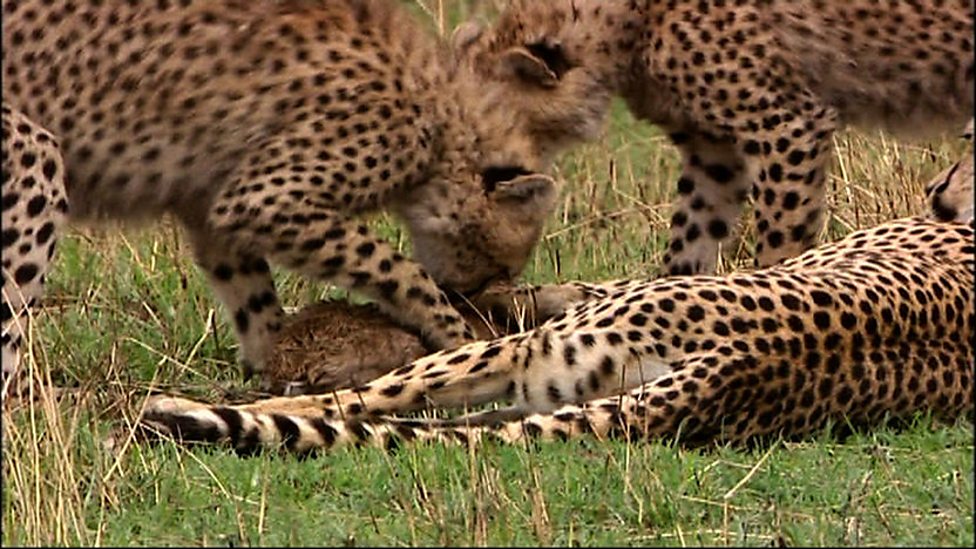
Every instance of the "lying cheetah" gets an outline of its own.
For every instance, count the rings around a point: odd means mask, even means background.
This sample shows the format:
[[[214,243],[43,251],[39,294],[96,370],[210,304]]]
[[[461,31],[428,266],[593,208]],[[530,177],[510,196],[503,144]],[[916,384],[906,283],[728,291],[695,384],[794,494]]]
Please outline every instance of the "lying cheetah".
[[[392,0],[277,1],[273,0],[81,1],[4,0],[3,64],[4,136],[3,222],[4,226],[4,373],[11,371],[26,304],[37,299],[66,203],[74,221],[119,220],[132,223],[171,214],[186,229],[197,261],[233,318],[245,366],[261,371],[282,315],[267,260],[370,296],[401,322],[422,332],[431,348],[449,348],[474,340],[473,334],[438,285],[461,294],[475,292],[493,280],[510,278],[521,272],[559,191],[553,179],[533,172],[534,158],[523,156],[511,129],[516,121],[487,87],[459,68],[449,52]],[[416,262],[403,257],[356,218],[382,208],[402,218],[412,238]],[[54,195],[63,181],[68,197]]]
[[[620,281],[602,285],[605,295],[582,303],[531,331],[430,355],[359,388],[325,395],[269,399],[242,406],[212,406],[164,396],[148,402],[144,416],[147,435],[157,428],[187,441],[224,442],[242,451],[282,443],[290,450],[301,452],[353,443],[393,444],[415,438],[472,440],[487,434],[509,442],[528,436],[563,438],[588,433],[601,437],[673,436],[689,444],[718,440],[739,443],[765,435],[799,436],[821,427],[828,421],[872,422],[924,410],[949,417],[973,411],[974,270],[972,158],[967,159],[932,186],[939,196],[959,202],[941,207],[932,218],[905,218],[860,231],[769,268],[723,276],[678,276],[649,281]],[[428,407],[467,407],[499,399],[513,402],[508,409],[434,421],[383,416]],[[959,215],[941,220],[950,207]]]
[[[947,128],[955,132],[973,117],[974,95],[973,0],[811,0],[552,0],[514,0],[486,33],[473,23],[458,28],[456,42],[483,75],[510,86],[513,112],[527,113],[526,129],[541,156],[549,157],[572,143],[593,138],[601,131],[613,96],[621,95],[634,115],[662,127],[682,153],[683,165],[664,268],[670,274],[714,273],[720,244],[731,239],[744,200],[751,194],[755,207],[757,265],[766,267],[814,246],[823,221],[825,171],[829,163],[832,133],[841,126],[879,127],[915,137]]]

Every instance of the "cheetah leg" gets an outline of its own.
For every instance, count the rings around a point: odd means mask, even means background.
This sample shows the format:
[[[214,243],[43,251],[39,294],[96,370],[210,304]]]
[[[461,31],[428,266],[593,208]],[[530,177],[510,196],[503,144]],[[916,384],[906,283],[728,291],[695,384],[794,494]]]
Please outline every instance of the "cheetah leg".
[[[471,299],[471,303],[481,315],[487,314],[493,322],[514,322],[519,331],[535,328],[544,322],[565,312],[571,307],[582,302],[605,297],[612,288],[612,283],[590,283],[574,281],[562,284],[548,284],[502,288],[498,291],[486,292]]]
[[[732,141],[718,138],[695,130],[671,133],[672,139],[682,152],[683,168],[677,186],[678,196],[671,222],[671,240],[664,258],[666,272],[671,275],[708,274],[715,273],[720,243],[730,242],[753,178]]]
[[[354,220],[348,212],[374,210],[399,188],[400,183],[389,182],[370,193],[359,191],[371,181],[382,180],[394,166],[394,160],[374,166],[363,172],[362,180],[353,180],[339,154],[322,151],[316,159],[302,157],[297,152],[284,163],[281,151],[294,149],[290,135],[270,137],[229,179],[227,186],[215,201],[209,216],[209,224],[224,242],[255,256],[262,257],[313,278],[328,281],[376,300],[383,310],[407,326],[417,328],[430,346],[437,348],[451,348],[474,340],[473,332],[434,281],[418,264],[395,252],[390,244],[374,235],[365,225]],[[361,150],[362,155],[375,154],[376,158],[389,157],[379,151]],[[417,155],[410,162],[422,163],[423,159]],[[372,155],[363,163],[378,162]],[[308,128],[309,136],[318,132]]]
[[[565,394],[567,400],[580,401],[588,395],[612,393],[621,381],[615,377],[610,358],[603,357],[601,374],[590,375],[580,370],[586,377],[585,381],[561,380],[560,387],[550,387],[548,383],[523,387],[519,368],[536,352],[546,352],[546,359],[533,361],[533,368],[543,372],[557,369],[548,367],[549,362],[559,363],[566,355],[566,341],[538,331],[508,336],[490,341],[475,342],[450,351],[443,351],[429,355],[358,388],[320,395],[307,395],[269,398],[233,408],[253,412],[281,413],[317,417],[322,415],[354,417],[369,413],[373,414],[419,410],[428,406],[460,408],[480,404],[501,398],[519,401],[518,408],[547,402],[555,395]],[[559,299],[568,296],[581,301],[624,294],[633,283],[626,281],[615,281],[602,284],[577,283],[555,286],[539,286],[534,289],[543,296],[544,304],[553,312],[569,307]],[[179,398],[160,396],[150,400],[146,409],[157,416],[176,415],[185,411],[206,408],[205,404]],[[557,322],[566,317],[561,311],[552,321]],[[620,356],[621,361],[633,361],[631,356]]]
[[[504,441],[513,442],[526,438],[559,439],[591,433],[599,438],[622,438],[641,440],[656,437],[674,437],[693,445],[717,439],[739,443],[753,436],[767,434],[783,427],[787,419],[791,428],[804,430],[818,426],[804,421],[795,425],[786,412],[798,404],[796,397],[788,397],[791,381],[789,368],[760,368],[759,363],[751,358],[704,355],[674,365],[671,371],[620,395],[590,400],[580,405],[568,405],[549,413],[536,413],[498,423],[492,412],[481,412],[437,422],[438,427],[477,427],[484,433],[498,434]],[[825,419],[822,408],[813,412],[815,423]],[[803,402],[806,407],[813,403]]]
[[[18,112],[9,110],[5,105],[3,112],[2,218],[3,238],[2,283],[2,303],[0,313],[2,320],[2,351],[3,395],[22,393],[23,387],[22,373],[18,371],[20,350],[29,327],[30,309],[42,296],[44,281],[54,254],[57,236],[66,220],[67,204],[64,188],[62,158],[56,143],[50,135]]]
[[[756,252],[756,266],[765,267],[798,255],[815,245],[823,223],[823,212],[825,205],[825,172],[830,156],[831,138],[835,125],[835,114],[830,109],[819,107],[813,98],[801,96],[792,107],[788,105],[776,111],[765,110],[763,119],[753,121],[752,127],[764,128],[758,132],[752,131],[741,143],[742,150],[758,168],[758,184],[754,191],[757,235]]]
[[[389,448],[414,440],[431,440],[450,443],[475,443],[488,439],[514,444],[531,439],[563,440],[587,435],[602,439],[641,441],[653,438],[672,438],[692,447],[716,441],[736,444],[779,433],[795,437],[821,428],[829,421],[871,424],[890,414],[897,418],[926,408],[950,418],[973,410],[972,390],[968,390],[972,352],[960,355],[955,366],[958,381],[941,387],[936,381],[940,374],[933,372],[921,380],[906,374],[902,359],[863,363],[866,373],[859,384],[845,383],[845,372],[830,374],[793,368],[787,359],[764,363],[745,357],[706,356],[688,360],[670,372],[621,395],[562,406],[545,413],[528,413],[506,418],[496,412],[477,413],[450,420],[407,419],[388,416],[348,419],[223,407],[191,406],[174,415],[164,410],[148,410],[144,418],[147,427],[186,442],[230,443],[237,451],[246,452],[269,446],[280,446],[297,453],[355,445],[370,445]],[[912,372],[925,372],[924,364],[931,352],[918,347],[909,353]],[[888,379],[894,386],[883,383],[872,389],[869,379]],[[892,400],[883,400],[892,388]]]
[[[331,417],[355,418],[363,415],[413,411],[431,407],[457,408],[482,404],[500,398],[515,398],[513,381],[519,364],[524,361],[526,334],[517,334],[490,341],[475,342],[450,351],[442,351],[419,359],[355,389],[341,390],[328,394],[287,397],[275,397],[233,407],[233,409],[257,413],[281,413],[312,417],[324,416]],[[172,397],[153,397],[146,406],[149,413],[174,415],[206,406],[199,403]]]
[[[233,319],[234,328],[240,345],[240,353],[245,372],[248,376],[262,372],[273,349],[274,334],[280,330],[283,314],[268,264],[263,258],[246,253],[235,253],[228,247],[216,245],[218,241],[208,230],[190,229],[190,235],[197,264],[207,275],[214,292]]]
[[[28,329],[31,308],[44,292],[44,278],[50,266],[58,235],[66,220],[68,205],[64,189],[64,170],[60,151],[50,135],[18,112],[8,110],[5,105],[3,112],[3,254],[2,318],[3,360],[3,395],[21,392],[18,370],[21,347]]]
[[[310,221],[298,231],[287,223],[271,229],[275,235],[270,242],[256,233],[250,236],[240,230],[233,236],[240,241],[253,242],[270,259],[307,276],[328,281],[371,298],[388,314],[406,325],[418,328],[427,343],[435,348],[450,348],[475,339],[472,330],[452,306],[433,280],[419,265],[396,252],[389,243],[377,237],[364,225],[332,211],[307,208],[303,213]]]
[[[434,348],[452,348],[475,339],[472,329],[448,301],[446,296],[421,266],[395,251],[389,243],[377,237],[363,224],[345,220],[323,226],[320,234],[324,237],[306,240],[296,247],[276,255],[287,265],[306,274],[328,280],[374,299],[384,312],[404,324],[418,329],[427,345]],[[346,234],[341,241],[330,239],[331,235],[340,232]],[[306,254],[322,242],[322,246],[306,260]],[[314,228],[307,234],[315,234]]]

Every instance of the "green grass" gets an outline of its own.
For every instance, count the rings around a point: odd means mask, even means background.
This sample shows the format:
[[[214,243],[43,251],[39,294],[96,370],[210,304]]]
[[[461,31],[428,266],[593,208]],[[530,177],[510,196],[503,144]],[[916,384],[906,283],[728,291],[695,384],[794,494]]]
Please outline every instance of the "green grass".
[[[224,452],[187,452],[171,447],[131,449],[117,467],[87,432],[80,433],[68,455],[78,473],[59,501],[33,501],[29,485],[14,491],[27,499],[11,503],[11,487],[20,488],[20,478],[6,479],[4,543],[26,542],[35,527],[45,529],[42,539],[50,543],[253,545],[596,545],[843,544],[968,545],[972,539],[972,438],[967,428],[935,429],[924,420],[904,435],[883,431],[857,436],[841,445],[827,438],[751,451],[732,450],[688,451],[659,444],[631,445],[586,440],[570,443],[545,443],[527,448],[489,445],[470,453],[465,448],[428,445],[406,447],[393,456],[376,449],[349,450],[307,461],[268,455],[243,460]],[[80,506],[70,512],[53,508],[57,503]],[[48,486],[41,487],[47,497],[56,496]],[[18,512],[19,521],[10,520],[11,510]],[[53,513],[62,518],[54,529]]]
[[[126,446],[116,455],[100,445],[108,431],[134,416],[151,386],[217,399],[245,384],[235,367],[235,344],[228,321],[190,259],[187,246],[171,223],[141,230],[75,229],[61,241],[44,306],[33,327],[32,352],[23,365],[47,373],[57,386],[74,388],[58,398],[45,390],[35,407],[3,410],[3,543],[89,545],[724,545],[973,545],[973,431],[969,421],[946,426],[922,417],[906,428],[863,431],[840,443],[824,433],[798,443],[775,442],[755,449],[722,448],[690,450],[661,443],[635,444],[589,440],[508,448],[491,444],[475,449],[414,444],[391,454],[372,449],[350,450],[303,460],[271,453],[243,460],[224,450]],[[568,188],[524,276],[527,281],[595,280],[651,275],[660,264],[678,167],[678,155],[656,128],[636,122],[617,104],[605,139],[563,156],[558,171]],[[876,134],[844,133],[836,138],[838,152],[830,177],[830,215],[825,238],[834,239],[855,229],[922,210],[922,184],[964,151],[954,140],[909,144],[892,142]],[[296,306],[336,293],[335,289],[279,271],[276,276],[285,305]],[[373,225],[407,251],[407,238],[391,220],[380,215]],[[726,269],[745,264],[751,243],[728,250]]]

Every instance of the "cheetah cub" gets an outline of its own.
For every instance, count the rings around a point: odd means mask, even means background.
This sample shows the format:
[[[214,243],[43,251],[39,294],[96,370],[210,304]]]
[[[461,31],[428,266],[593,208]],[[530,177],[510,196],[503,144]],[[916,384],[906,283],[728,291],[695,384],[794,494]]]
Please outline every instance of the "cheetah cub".
[[[812,247],[822,226],[826,173],[834,130],[847,125],[882,128],[912,137],[946,129],[957,132],[973,116],[974,94],[973,1],[969,0],[899,2],[870,0],[551,0],[514,0],[490,29],[484,31],[474,23],[458,28],[456,42],[479,72],[511,89],[512,111],[525,114],[525,128],[540,155],[548,157],[573,143],[593,138],[600,132],[613,96],[621,96],[635,116],[664,128],[684,159],[664,269],[669,274],[712,273],[716,267],[719,244],[730,241],[744,201],[752,194],[757,232],[756,261],[766,267]]]
[[[534,173],[538,163],[513,135],[518,122],[491,88],[457,65],[449,49],[432,37],[393,0],[286,1],[260,0],[187,0],[168,2],[3,0],[3,139],[3,369],[12,371],[28,305],[40,296],[43,278],[65,211],[72,221],[150,221],[169,213],[186,230],[197,261],[233,319],[245,366],[261,371],[283,317],[268,261],[371,297],[400,322],[419,331],[433,348],[454,347],[473,340],[472,332],[441,288],[468,295],[494,281],[510,279],[522,270],[559,191],[552,178]],[[361,215],[384,209],[401,217],[412,237],[414,261],[404,257],[362,223]]]

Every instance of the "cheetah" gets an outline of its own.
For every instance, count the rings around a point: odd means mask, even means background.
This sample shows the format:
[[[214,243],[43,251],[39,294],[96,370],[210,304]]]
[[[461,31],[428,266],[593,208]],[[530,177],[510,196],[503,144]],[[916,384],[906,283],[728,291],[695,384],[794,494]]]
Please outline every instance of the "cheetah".
[[[649,281],[617,281],[600,285],[604,291],[530,331],[431,354],[358,388],[293,398],[274,398],[238,406],[213,406],[173,397],[153,397],[144,410],[141,435],[152,438],[163,432],[186,442],[223,442],[242,452],[278,446],[301,453],[354,444],[393,446],[413,439],[475,442],[485,437],[510,442],[532,438],[562,439],[586,434],[637,440],[667,436],[692,446],[720,441],[738,444],[772,436],[799,437],[831,423],[868,424],[925,410],[948,418],[973,412],[974,339],[976,328],[973,287],[976,265],[972,208],[972,158],[934,182],[942,198],[958,200],[954,219],[944,219],[945,206],[926,217],[903,218],[862,230],[767,268],[724,275],[680,275]],[[497,400],[509,401],[509,407],[437,420],[390,416],[426,408],[465,408]]]
[[[9,373],[16,361],[7,361],[22,328],[6,329],[37,296],[66,203],[73,222],[121,221],[132,225],[169,215],[186,230],[196,261],[233,320],[243,363],[250,372],[262,371],[283,316],[268,262],[370,297],[401,323],[420,332],[430,349],[452,348],[475,339],[448,296],[473,294],[494,280],[508,280],[522,271],[560,190],[552,177],[539,173],[511,130],[516,120],[487,85],[459,66],[445,41],[439,40],[393,0],[164,0],[160,2],[3,0],[3,101],[18,112],[4,138],[4,280],[20,284],[19,294],[4,286],[4,373]],[[402,219],[413,241],[413,259],[404,257],[367,227],[360,217],[382,209]],[[56,197],[48,194],[55,185],[66,190]],[[20,151],[37,144],[37,154]]]
[[[973,0],[703,0],[514,0],[488,30],[472,22],[458,28],[454,42],[483,76],[510,86],[513,112],[527,113],[523,129],[544,159],[571,145],[597,136],[601,132],[613,97],[620,96],[635,116],[663,128],[683,158],[663,269],[666,274],[715,273],[720,245],[733,239],[743,203],[752,197],[756,227],[755,265],[769,266],[814,246],[821,230],[825,203],[825,174],[831,155],[831,138],[836,129],[849,126],[885,129],[911,138],[960,129],[973,115],[974,95]]]

